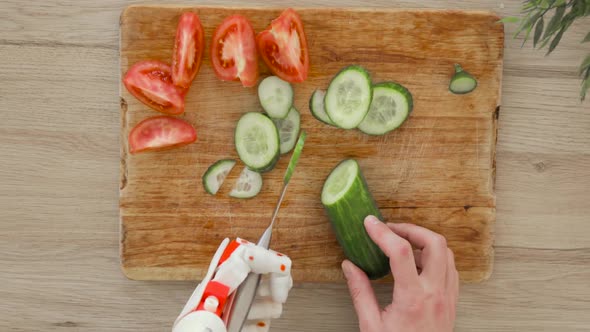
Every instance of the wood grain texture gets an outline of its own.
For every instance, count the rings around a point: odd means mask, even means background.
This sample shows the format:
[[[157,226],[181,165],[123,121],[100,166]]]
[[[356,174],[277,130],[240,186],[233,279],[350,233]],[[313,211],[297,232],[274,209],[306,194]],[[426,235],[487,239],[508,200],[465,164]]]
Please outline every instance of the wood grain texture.
[[[118,45],[120,13],[133,1],[119,0],[92,1],[86,0],[34,1],[4,0],[0,4],[0,153],[0,331],[20,332],[41,331],[129,332],[134,331],[167,332],[196,282],[139,282],[126,279],[119,266],[119,145],[120,121]],[[588,31],[588,20],[573,24],[551,57],[527,45],[521,49],[522,39],[511,39],[516,26],[506,24],[505,57],[497,152],[497,212],[494,273],[485,283],[462,285],[455,331],[522,331],[588,331],[590,304],[590,238],[589,207],[590,187],[590,105],[578,101],[579,81],[575,69],[590,50],[590,44],[579,44]],[[286,306],[284,317],[273,322],[273,331],[305,331],[350,332],[359,330],[346,285],[306,283],[295,285]],[[271,2],[278,6],[327,7],[466,9],[496,11],[500,16],[517,15],[522,1],[468,0],[397,0],[329,0],[318,3],[310,0]],[[201,0],[198,5],[269,6],[270,1]],[[376,293],[383,304],[390,298],[390,285],[376,285]]]
[[[344,282],[339,263],[344,259],[319,200],[322,185],[330,170],[342,159],[350,157],[358,159],[377,202],[389,221],[405,220],[439,231],[447,237],[456,254],[458,268],[464,281],[481,281],[490,276],[493,259],[493,224],[495,220],[495,171],[496,111],[499,105],[504,33],[497,15],[483,12],[335,9],[297,9],[303,20],[308,40],[311,66],[308,81],[295,85],[295,106],[302,112],[302,127],[308,134],[305,150],[282,207],[273,238],[273,249],[287,253],[294,261],[293,275],[296,282]],[[278,196],[288,158],[282,158],[274,171],[264,175],[263,192],[253,200],[238,200],[227,197],[227,190],[212,198],[202,188],[200,177],[214,161],[225,158],[236,158],[233,137],[236,122],[245,111],[261,111],[255,89],[245,89],[237,82],[221,82],[214,76],[207,51],[202,68],[187,96],[186,113],[181,116],[196,127],[200,138],[196,144],[178,150],[132,156],[127,153],[126,136],[136,123],[155,113],[137,101],[121,85],[122,113],[121,253],[123,269],[128,277],[141,280],[200,279],[206,272],[210,258],[224,237],[242,237],[255,241],[267,225]],[[308,108],[309,97],[316,88],[325,88],[335,73],[348,64],[361,64],[371,72],[373,81],[395,80],[405,85],[414,95],[414,110],[406,124],[391,134],[375,137],[327,126],[312,117]],[[199,15],[205,28],[205,39],[210,43],[213,30],[227,16],[238,12],[252,20],[255,31],[262,31],[282,10],[274,9],[132,6],[121,15],[121,75],[135,62],[147,59],[169,61],[178,17],[184,11],[191,10]],[[448,93],[448,83],[454,62],[460,63],[479,79],[479,88],[471,94],[459,96]],[[269,74],[261,62],[262,77]]]

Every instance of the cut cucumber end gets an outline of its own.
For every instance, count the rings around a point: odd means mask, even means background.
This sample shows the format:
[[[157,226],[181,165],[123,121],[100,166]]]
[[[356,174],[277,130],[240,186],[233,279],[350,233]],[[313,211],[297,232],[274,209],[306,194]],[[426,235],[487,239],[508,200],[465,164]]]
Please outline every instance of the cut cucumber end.
[[[252,171],[246,166],[242,171],[234,187],[230,193],[231,197],[243,199],[255,197],[261,190],[263,181],[260,173]]]
[[[472,92],[477,86],[477,81],[473,75],[463,69],[460,64],[454,64],[455,73],[451,79],[449,85],[449,89],[452,93],[457,94],[466,94]]]
[[[292,85],[276,76],[270,76],[261,81],[258,87],[258,95],[260,103],[263,108],[268,115],[273,118],[282,119],[286,117],[293,103],[293,97],[294,95]]]
[[[227,176],[231,171],[235,165],[236,161],[232,159],[224,159],[216,162],[209,167],[202,177],[203,185],[207,193],[215,195],[221,187]]]
[[[359,165],[354,159],[349,159],[343,161],[334,169],[326,180],[322,191],[321,198],[322,204],[328,206],[337,202],[348,192],[359,172]]]
[[[235,132],[235,144],[237,152],[241,160],[252,170],[262,172],[268,171],[273,168],[277,161],[280,154],[280,144],[278,131],[273,121],[262,113],[251,112],[243,115],[238,122]]]
[[[449,88],[450,91],[455,94],[464,94],[474,91],[477,86],[477,81],[471,77],[463,75],[459,75],[459,76],[454,78],[451,82]]]
[[[343,68],[332,80],[329,86],[324,99],[324,104],[326,112],[332,123],[341,128],[346,129],[352,129],[357,127],[363,120],[368,113],[372,97],[372,87],[370,75],[367,70],[360,66],[354,65]]]
[[[278,129],[280,142],[280,153],[285,154],[291,151],[296,144],[300,129],[300,114],[295,107],[291,107],[291,108],[286,118],[282,119],[272,119]]]
[[[358,128],[363,132],[370,135],[383,135],[396,129],[404,123],[413,109],[413,99],[411,93],[403,86],[394,82],[385,82],[373,85],[373,95],[371,105],[368,114]]]

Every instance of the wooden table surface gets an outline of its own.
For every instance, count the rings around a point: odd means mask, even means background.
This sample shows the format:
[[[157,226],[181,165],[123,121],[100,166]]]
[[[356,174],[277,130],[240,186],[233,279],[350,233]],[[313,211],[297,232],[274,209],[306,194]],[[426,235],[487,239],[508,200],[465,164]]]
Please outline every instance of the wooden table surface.
[[[38,1],[3,0],[0,4],[0,254],[0,331],[167,331],[196,283],[192,282],[137,282],[124,279],[119,266],[118,178],[119,174],[118,23],[120,12],[130,2],[119,0],[92,1],[88,0]],[[487,283],[462,285],[456,331],[589,331],[590,323],[590,103],[578,101],[579,81],[575,71],[590,47],[578,43],[589,30],[589,19],[572,27],[555,53],[548,57],[528,46],[520,48],[521,40],[506,39],[502,106],[497,154],[497,217],[494,273]],[[293,289],[283,318],[273,323],[275,331],[357,331],[351,301],[344,285],[303,284]],[[323,0],[322,6],[462,8],[495,11],[502,16],[517,14],[520,1],[388,1]],[[279,5],[314,6],[313,1],[276,1]],[[375,288],[384,303],[390,296],[390,285]],[[247,5],[239,1],[200,1],[207,5]],[[260,7],[268,2],[260,0],[246,4]],[[509,37],[516,27],[508,25],[505,30]]]

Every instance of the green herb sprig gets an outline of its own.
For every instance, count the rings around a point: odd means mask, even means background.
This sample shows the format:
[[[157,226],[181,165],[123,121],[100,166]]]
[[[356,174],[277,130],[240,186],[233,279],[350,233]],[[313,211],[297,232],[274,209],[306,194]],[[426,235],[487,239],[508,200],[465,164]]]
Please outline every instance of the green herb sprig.
[[[523,2],[522,9],[522,13],[525,17],[505,17],[499,22],[510,23],[520,23],[514,35],[514,38],[524,33],[523,47],[530,38],[532,32],[533,47],[541,49],[547,47],[547,55],[553,52],[570,26],[578,19],[590,15],[590,0],[528,0]],[[580,97],[583,102],[590,87],[590,54],[586,56],[579,69],[579,74],[582,79]],[[590,41],[590,31],[581,42],[584,43]],[[553,16],[546,23],[546,18],[553,12]]]

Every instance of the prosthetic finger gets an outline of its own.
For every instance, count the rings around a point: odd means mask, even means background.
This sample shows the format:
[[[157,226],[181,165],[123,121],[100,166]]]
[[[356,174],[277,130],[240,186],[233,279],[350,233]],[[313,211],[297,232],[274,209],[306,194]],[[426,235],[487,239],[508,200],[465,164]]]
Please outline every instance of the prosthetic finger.
[[[259,300],[255,300],[250,309],[247,319],[250,320],[276,319],[281,317],[282,312],[282,304],[274,302],[269,299],[263,299]]]
[[[270,288],[271,296],[273,301],[279,303],[285,303],[291,289],[293,285],[293,281],[291,275],[284,275],[276,273],[270,273]]]
[[[264,248],[256,246],[245,246],[244,259],[248,264],[254,273],[263,274],[272,273],[276,273],[284,275],[290,275],[291,265],[291,260],[286,256],[274,253]]]
[[[234,253],[227,260],[220,265],[213,280],[225,285],[229,287],[231,294],[243,282],[252,269],[250,267],[242,258],[246,248],[241,246],[234,250]]]
[[[257,292],[257,297],[270,297],[271,295],[271,289],[270,276],[268,275],[262,275],[260,283]]]

